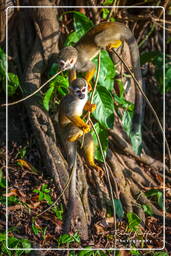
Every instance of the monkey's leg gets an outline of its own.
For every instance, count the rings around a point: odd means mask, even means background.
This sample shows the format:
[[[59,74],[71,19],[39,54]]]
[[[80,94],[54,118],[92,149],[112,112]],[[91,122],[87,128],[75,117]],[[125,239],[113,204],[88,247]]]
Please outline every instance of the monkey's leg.
[[[85,155],[87,162],[90,166],[94,168],[99,172],[100,176],[103,176],[104,172],[103,172],[102,168],[95,164],[94,159],[94,142],[91,134],[89,133],[85,135],[84,140],[83,148],[85,153]]]
[[[96,108],[96,104],[91,104],[88,100],[84,107],[85,112],[86,111],[93,112]]]
[[[70,146],[70,143],[67,142],[74,142],[80,138],[84,134],[83,131],[72,123],[71,123],[69,124],[65,127],[63,129],[63,133],[64,141],[66,142],[63,142],[67,145],[69,144]]]
[[[90,130],[89,124],[88,126],[79,116],[66,116],[73,122],[71,123],[75,124],[75,126],[79,127],[84,133],[88,133]]]

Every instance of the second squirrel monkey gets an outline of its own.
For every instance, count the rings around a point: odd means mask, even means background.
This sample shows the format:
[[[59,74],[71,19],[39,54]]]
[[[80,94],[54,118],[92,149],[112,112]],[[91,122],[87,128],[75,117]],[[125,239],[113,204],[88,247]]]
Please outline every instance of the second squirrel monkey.
[[[72,81],[69,90],[69,94],[64,97],[61,102],[59,106],[59,114],[58,116],[62,139],[65,149],[67,156],[68,167],[71,175],[72,175],[69,190],[69,196],[67,210],[64,222],[63,232],[67,234],[70,230],[71,222],[74,212],[75,208],[76,192],[76,180],[77,158],[77,145],[76,141],[85,133],[84,139],[83,148],[87,162],[90,166],[94,168],[102,174],[104,173],[101,168],[95,164],[94,159],[94,144],[92,136],[89,132],[91,128],[82,120],[80,116],[82,115],[83,109],[90,111],[94,111],[95,105],[88,103],[88,85],[85,79],[79,78]]]
[[[90,104],[88,100],[88,85],[85,79],[81,78],[77,78],[71,82],[71,84],[69,88],[69,94],[64,97],[61,101],[60,105],[59,106],[59,124],[65,141],[69,142],[70,146],[72,145],[71,142],[74,142],[80,138],[84,133],[85,135],[83,147],[88,164],[96,169],[101,171],[101,168],[95,164],[94,159],[94,145],[92,137],[90,133],[88,133],[90,130],[90,126],[84,122],[81,118],[81,116],[83,112],[83,110],[89,111],[91,112],[95,110],[95,106],[94,104]]]
[[[113,48],[117,48],[121,45],[123,41],[126,41],[130,49],[131,58],[132,60],[133,70],[136,79],[140,84],[142,88],[142,79],[140,67],[140,61],[139,52],[135,37],[131,31],[124,24],[117,22],[105,22],[97,25],[92,28],[78,41],[74,47],[64,47],[59,53],[58,62],[61,68],[70,70],[70,80],[76,79],[76,72],[86,72],[85,78],[89,85],[89,89],[91,89],[90,81],[95,73],[96,68],[95,64],[91,60],[97,56],[100,50],[104,49],[108,50]],[[135,108],[133,122],[133,131],[137,131],[140,126],[142,121],[143,111],[143,99],[140,91],[136,87]]]

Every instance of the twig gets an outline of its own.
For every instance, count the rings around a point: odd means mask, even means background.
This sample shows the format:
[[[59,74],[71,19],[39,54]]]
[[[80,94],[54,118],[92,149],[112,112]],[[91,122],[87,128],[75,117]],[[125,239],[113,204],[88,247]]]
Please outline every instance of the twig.
[[[140,91],[145,99],[147,103],[147,104],[150,108],[155,117],[161,131],[163,135],[165,142],[169,157],[170,165],[170,171],[171,169],[171,154],[168,142],[165,136],[164,131],[157,114],[150,102],[149,100],[142,89],[139,83],[130,69],[124,61],[113,48],[112,50],[117,56],[121,61],[126,69],[127,69],[134,81]]]
[[[36,90],[32,93],[21,99],[17,101],[12,102],[7,104],[1,104],[0,107],[10,106],[15,105],[26,100],[30,98],[37,93],[46,85],[58,75],[63,71],[65,70],[60,70],[59,72],[54,75],[42,85]]]

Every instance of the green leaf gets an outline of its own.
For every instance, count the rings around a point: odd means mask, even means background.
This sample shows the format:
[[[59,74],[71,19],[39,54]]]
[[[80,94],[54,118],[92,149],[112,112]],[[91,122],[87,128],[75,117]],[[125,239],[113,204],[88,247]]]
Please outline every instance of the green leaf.
[[[108,16],[110,12],[110,10],[106,8],[102,8],[101,11],[102,15],[102,19],[107,19]]]
[[[44,194],[44,198],[47,202],[47,203],[51,205],[53,202],[50,195],[46,194]]]
[[[43,105],[46,110],[49,111],[49,106],[50,100],[54,90],[54,87],[50,87],[45,94],[43,100]]]
[[[133,112],[134,108],[134,104],[124,99],[126,98],[122,97],[119,97],[116,95],[114,95],[114,99],[122,108],[127,110],[131,112]],[[131,128],[129,125],[128,128],[129,132]]]
[[[114,107],[112,95],[110,93],[106,88],[98,85],[94,95],[93,102],[94,103],[96,104],[96,109],[92,114],[95,119],[105,128],[113,128],[114,122]]]
[[[6,241],[6,234],[4,233],[0,233],[0,242],[5,241]]]
[[[8,96],[12,96],[14,95],[16,91],[19,86],[20,83],[19,82],[18,76],[12,73],[8,73]]]
[[[57,63],[53,63],[50,68],[48,72],[48,76],[49,78],[56,74],[58,70],[58,64]]]
[[[119,199],[114,199],[115,208],[116,214],[118,218],[123,218],[124,216],[124,212],[121,200]]]
[[[104,157],[106,157],[108,146],[108,133],[106,129],[102,128],[99,124],[100,123],[96,123],[94,126],[99,137],[102,147],[103,153],[104,153]],[[99,161],[104,162],[101,152],[97,137],[96,136],[95,132],[92,129],[92,133],[91,131],[93,137],[95,148],[95,159]]]
[[[124,111],[123,117],[122,118],[122,122],[124,130],[125,130],[129,137],[131,141],[132,146],[134,151],[137,155],[140,155],[142,151],[142,135],[140,127],[139,130],[135,133],[134,134],[131,132],[132,124],[132,120],[133,112],[131,111]]]
[[[168,256],[170,255],[166,252],[156,252],[152,255],[155,256]]]
[[[22,239],[21,242],[23,248],[27,248],[28,249],[32,247],[30,241],[26,239]]]
[[[38,235],[40,233],[40,229],[37,228],[34,224],[33,222],[32,225],[32,229],[35,235]]]
[[[162,210],[163,208],[163,193],[162,192],[158,192],[157,195],[157,200],[158,204]]]
[[[0,186],[1,188],[5,188],[6,186],[6,178],[5,180],[4,175],[1,168],[0,170]]]
[[[152,216],[154,214],[152,209],[151,206],[143,204],[142,207],[145,213],[148,215]]]
[[[145,195],[149,198],[150,197],[155,197],[155,199],[156,199],[158,204],[160,208],[163,208],[163,193],[157,189],[152,189],[150,190],[146,192],[145,191]]]
[[[128,224],[128,228],[132,231],[137,231],[138,227],[139,229],[139,224],[141,223],[141,219],[134,213],[130,213],[132,212],[128,213],[127,214]]]
[[[80,40],[80,39],[93,25],[92,21],[86,16],[85,15],[80,13],[80,12],[73,11],[68,13],[73,13],[74,23],[73,21],[75,31],[69,34],[69,35],[66,40],[64,44],[64,46],[71,46]]]
[[[112,5],[114,0],[105,0],[103,3],[104,6],[107,6]]]
[[[6,73],[6,55],[2,49],[0,47],[0,70],[1,80],[4,79],[5,79]]]
[[[114,82],[114,78],[116,74],[116,70],[114,65],[107,51],[101,51],[100,65],[100,69],[98,83],[100,86],[104,86],[107,90],[112,91],[113,89]],[[98,57],[97,57],[93,59],[93,61],[96,65],[96,68],[98,64]],[[94,77],[96,77],[96,75],[97,71],[96,72]],[[96,69],[97,70],[97,67]]]
[[[70,33],[66,39],[64,45],[64,47],[69,46],[74,46],[75,43],[79,41],[80,37],[77,33],[78,32],[73,31],[75,32]]]
[[[136,255],[140,256],[141,255],[140,252],[134,249],[132,250],[130,250],[131,255]]]
[[[41,191],[39,191],[39,200],[44,200],[44,193]]]

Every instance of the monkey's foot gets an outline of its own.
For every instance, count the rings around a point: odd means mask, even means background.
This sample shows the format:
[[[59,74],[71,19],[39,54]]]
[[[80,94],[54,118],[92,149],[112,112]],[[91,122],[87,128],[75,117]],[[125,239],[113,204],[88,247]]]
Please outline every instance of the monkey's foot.
[[[108,45],[107,45],[106,49],[109,50],[111,50],[113,48],[117,48],[121,46],[122,42],[121,40],[115,40],[114,42]]]
[[[81,129],[79,132],[67,138],[69,139],[66,139],[70,142],[74,142],[80,138],[83,134],[83,132]]]
[[[89,112],[93,112],[96,108],[96,104],[91,104],[88,100],[84,108],[84,110],[85,110]]]
[[[104,172],[102,168],[95,164],[94,165],[93,167],[96,169],[97,172],[98,170],[99,174],[99,175],[101,179],[104,175]]]

